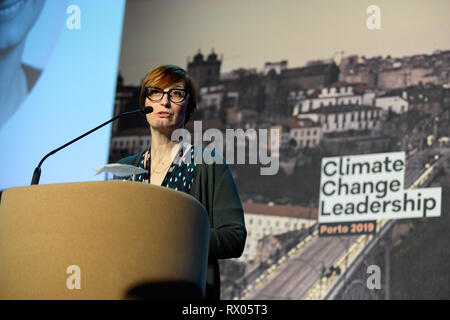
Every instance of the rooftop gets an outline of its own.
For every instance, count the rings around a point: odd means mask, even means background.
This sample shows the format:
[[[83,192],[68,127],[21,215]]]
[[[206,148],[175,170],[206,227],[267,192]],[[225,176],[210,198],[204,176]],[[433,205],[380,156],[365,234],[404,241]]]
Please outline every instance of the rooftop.
[[[321,75],[325,73],[330,68],[334,65],[336,64],[332,63],[329,63],[327,64],[321,64],[303,67],[297,68],[292,68],[283,70],[282,73],[283,76],[310,76]]]
[[[321,125],[319,123],[315,122],[311,119],[298,119],[294,117],[289,117],[291,118],[286,119],[286,123],[291,129],[308,128],[317,127],[321,127]]]
[[[366,105],[356,105],[350,104],[352,105],[336,105],[324,107],[321,107],[317,109],[303,113],[304,114],[315,114],[319,113],[323,114],[338,113],[355,111],[376,110],[380,110],[380,108],[378,107]]]

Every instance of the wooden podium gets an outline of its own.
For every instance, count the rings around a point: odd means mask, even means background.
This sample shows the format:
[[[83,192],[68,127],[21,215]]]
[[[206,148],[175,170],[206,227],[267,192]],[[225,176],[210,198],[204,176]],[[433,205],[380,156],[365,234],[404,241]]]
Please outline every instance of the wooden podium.
[[[3,191],[0,206],[0,299],[126,299],[130,298],[167,299],[200,299],[204,296],[209,245],[209,221],[206,211],[198,201],[189,195],[167,188],[140,183],[119,181],[69,183],[10,188]]]

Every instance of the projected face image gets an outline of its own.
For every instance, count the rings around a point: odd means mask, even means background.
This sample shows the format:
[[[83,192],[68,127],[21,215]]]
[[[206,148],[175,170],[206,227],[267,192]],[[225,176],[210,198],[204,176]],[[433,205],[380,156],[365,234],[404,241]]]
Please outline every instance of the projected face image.
[[[0,107],[0,128],[13,115],[27,95],[40,75],[41,71],[37,69],[22,63],[22,57],[27,35],[41,13],[45,0],[0,0]]]

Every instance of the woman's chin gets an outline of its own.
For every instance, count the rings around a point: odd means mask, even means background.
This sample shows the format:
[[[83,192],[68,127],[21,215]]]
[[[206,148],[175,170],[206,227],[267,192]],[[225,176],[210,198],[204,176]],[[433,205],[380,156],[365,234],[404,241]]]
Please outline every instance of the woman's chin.
[[[166,121],[165,119],[162,119],[158,120],[154,123],[149,125],[154,129],[159,130],[165,130],[170,129],[172,130],[183,127],[182,126],[182,125],[175,123],[172,121]]]

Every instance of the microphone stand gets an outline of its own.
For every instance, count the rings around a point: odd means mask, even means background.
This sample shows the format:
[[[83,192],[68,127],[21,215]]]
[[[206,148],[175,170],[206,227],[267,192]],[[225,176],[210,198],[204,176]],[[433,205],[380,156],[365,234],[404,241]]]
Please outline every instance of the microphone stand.
[[[31,183],[31,185],[39,184],[40,177],[41,173],[41,166],[46,159],[50,156],[62,149],[79,140],[102,127],[119,118],[141,112],[141,113],[146,114],[153,112],[153,107],[144,107],[133,111],[122,113],[91,130],[74,139],[60,147],[52,151],[43,157],[34,171]]]

